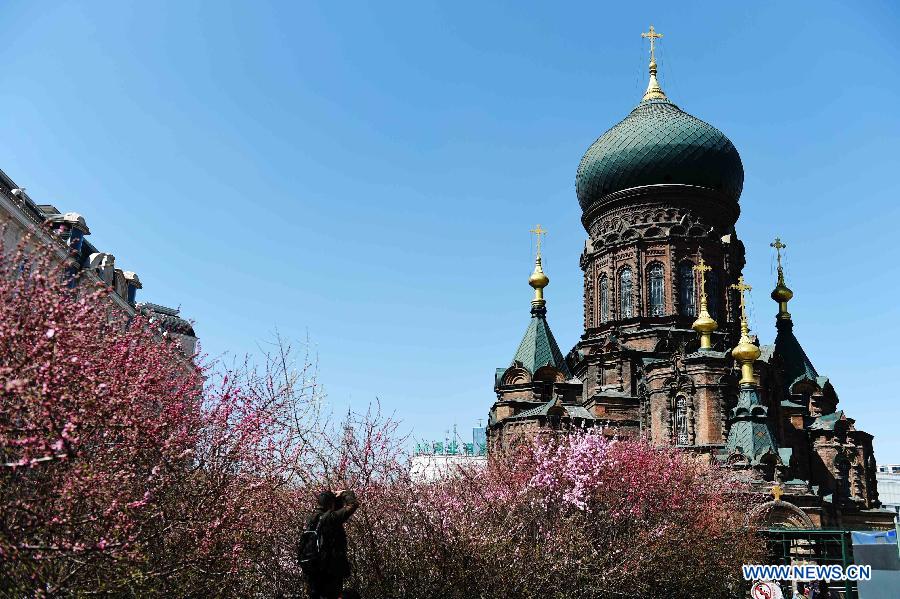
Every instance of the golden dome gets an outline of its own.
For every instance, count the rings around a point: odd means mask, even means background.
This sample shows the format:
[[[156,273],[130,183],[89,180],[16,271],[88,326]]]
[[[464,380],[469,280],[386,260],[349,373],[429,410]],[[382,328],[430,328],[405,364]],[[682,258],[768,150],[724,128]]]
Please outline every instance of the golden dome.
[[[732,351],[732,355],[739,363],[753,363],[760,357],[761,351],[759,347],[752,343],[748,335],[742,335],[738,344]]]
[[[546,303],[543,296],[543,290],[549,283],[549,277],[543,272],[540,254],[535,259],[535,268],[528,280],[529,284],[534,290],[534,297],[532,301],[532,313],[536,310],[543,311]]]
[[[538,255],[536,259],[534,271],[530,276],[528,280],[529,285],[535,289],[544,289],[549,283],[549,277],[542,271],[541,259]]]
[[[530,232],[535,234],[537,241],[537,247],[534,270],[530,276],[528,281],[530,286],[534,289],[534,297],[532,301],[532,314],[541,314],[545,313],[545,301],[543,297],[543,290],[549,283],[549,278],[543,271],[541,257],[541,236],[547,234],[546,230],[542,229],[540,223],[534,228]]]
[[[697,265],[692,269],[700,275],[700,309],[698,317],[692,325],[692,328],[700,334],[700,351],[712,349],[711,338],[711,332],[715,331],[718,327],[717,322],[713,319],[708,311],[708,300],[706,292],[706,272],[711,271],[713,268],[706,264],[702,256],[701,256]]]
[[[783,281],[779,281],[779,282],[771,294],[771,298],[775,301],[780,303],[782,302],[786,302],[792,299],[794,293],[785,285]]]
[[[717,330],[718,326],[716,322],[704,309],[692,325],[692,328],[699,333],[709,333]]]
[[[777,316],[778,320],[787,320],[791,318],[788,308],[788,301],[792,299],[794,293],[785,285],[782,268],[779,265],[778,272],[778,282],[771,294],[771,298],[778,303],[779,309]]]
[[[754,364],[761,354],[760,348],[751,341],[749,333],[749,326],[746,309],[745,292],[751,291],[752,287],[746,284],[742,275],[738,279],[738,283],[730,287],[740,292],[740,324],[741,334],[738,345],[731,352],[735,360],[740,366],[742,375],[739,382],[741,386],[751,386],[755,385]]]
[[[787,308],[787,303],[793,298],[793,292],[786,286],[784,276],[781,258],[781,250],[787,247],[780,238],[776,238],[770,246],[776,249],[777,261],[777,283],[770,297],[779,304],[779,311],[777,317],[780,320],[789,320],[791,316]]]

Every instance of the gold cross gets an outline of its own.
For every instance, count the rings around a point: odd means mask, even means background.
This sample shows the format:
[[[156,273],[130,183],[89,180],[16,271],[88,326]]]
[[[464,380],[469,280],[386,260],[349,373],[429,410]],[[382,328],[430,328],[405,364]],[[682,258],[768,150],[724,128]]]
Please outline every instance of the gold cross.
[[[775,484],[770,491],[773,496],[775,501],[780,501],[782,496],[785,492],[784,488],[779,484]]]
[[[542,229],[540,224],[538,224],[535,229],[531,229],[530,232],[535,234],[537,239],[537,256],[540,257],[541,255],[541,236],[547,234],[546,230]]]
[[[787,247],[786,245],[781,242],[780,238],[776,237],[774,242],[769,245],[776,249],[777,254],[777,258],[778,268],[781,269],[781,250]]]
[[[748,291],[752,290],[752,287],[744,283],[744,279],[742,275],[738,279],[738,284],[734,284],[729,287],[737,290],[740,292],[740,305],[742,317],[745,321],[746,319],[745,290]]]
[[[706,264],[702,257],[699,260],[699,264],[692,267],[695,272],[699,272],[700,276],[700,285],[701,299],[706,299],[705,282],[705,273],[712,270],[712,267]]]
[[[648,32],[642,32],[641,35],[644,38],[650,38],[650,48],[651,62],[655,62],[654,55],[654,43],[656,39],[664,37],[663,35],[656,32],[652,24],[651,24]]]

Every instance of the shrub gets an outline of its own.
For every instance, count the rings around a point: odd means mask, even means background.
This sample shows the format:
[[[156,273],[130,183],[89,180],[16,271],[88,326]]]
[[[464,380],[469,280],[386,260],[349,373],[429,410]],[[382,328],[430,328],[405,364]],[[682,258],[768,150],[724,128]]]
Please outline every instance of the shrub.
[[[352,521],[357,585],[370,597],[709,597],[734,597],[741,591],[740,566],[758,557],[758,543],[746,525],[743,487],[723,470],[673,448],[655,448],[642,441],[609,441],[596,434],[582,434],[554,440],[539,439],[516,454],[492,458],[485,469],[460,469],[456,476],[428,484],[416,484],[405,477],[367,488],[359,515]]]

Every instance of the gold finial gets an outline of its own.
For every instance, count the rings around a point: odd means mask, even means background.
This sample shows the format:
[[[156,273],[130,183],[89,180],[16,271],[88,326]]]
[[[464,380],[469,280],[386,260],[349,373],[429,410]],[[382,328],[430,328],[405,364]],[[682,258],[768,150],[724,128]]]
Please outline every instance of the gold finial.
[[[738,283],[730,286],[730,288],[737,290],[740,294],[740,305],[742,329],[747,328],[749,334],[749,326],[747,322],[745,296],[745,292],[752,290],[752,287],[746,284],[742,275],[739,276]]]
[[[779,304],[779,311],[776,317],[781,320],[790,320],[791,316],[787,309],[787,303],[793,296],[793,292],[787,287],[785,283],[781,258],[781,250],[787,247],[777,236],[775,240],[770,246],[776,249],[777,259],[777,284],[770,297]]]
[[[651,24],[648,32],[642,32],[641,37],[650,39],[650,62],[649,66],[650,78],[647,89],[641,101],[657,99],[667,99],[657,80],[657,65],[655,61],[655,40],[663,37],[663,35],[656,32],[652,24]]]
[[[777,253],[777,262],[779,270],[782,268],[781,259],[781,249],[787,248],[786,244],[782,243],[779,237],[776,237],[773,243],[769,246],[775,248]]]
[[[549,283],[549,277],[542,271],[541,250],[541,236],[547,234],[546,230],[542,229],[539,223],[536,228],[529,231],[537,236],[537,247],[534,271],[529,278],[529,285],[534,288],[535,292],[534,298],[532,301],[532,313],[539,312],[543,312],[546,303],[543,296],[543,290]]]
[[[785,491],[783,487],[780,483],[777,483],[771,488],[770,492],[773,496],[775,502],[781,501],[781,497],[784,495]]]
[[[642,38],[649,38],[650,42],[650,50],[651,62],[655,62],[654,57],[654,45],[655,39],[662,38],[664,34],[657,33],[655,30],[652,24],[649,27],[649,31],[641,33]]]
[[[742,376],[740,382],[741,385],[753,385],[755,381],[754,378],[754,362],[758,359],[761,354],[760,348],[753,344],[749,336],[749,327],[746,310],[745,293],[753,288],[745,283],[743,276],[739,276],[738,284],[729,287],[738,290],[740,295],[741,327],[741,336],[738,345],[732,350],[732,354],[735,359],[741,365]]]
[[[694,271],[699,273],[700,277],[700,309],[698,317],[691,327],[700,334],[700,349],[711,349],[711,332],[718,328],[716,321],[712,318],[708,311],[708,302],[705,287],[705,273],[713,269],[703,261],[701,256],[698,265],[692,267]]]
[[[535,234],[536,238],[536,247],[537,245],[536,253],[539,258],[541,255],[541,250],[542,236],[548,233],[545,229],[542,229],[540,224],[537,224],[535,228],[530,230],[530,232]]]

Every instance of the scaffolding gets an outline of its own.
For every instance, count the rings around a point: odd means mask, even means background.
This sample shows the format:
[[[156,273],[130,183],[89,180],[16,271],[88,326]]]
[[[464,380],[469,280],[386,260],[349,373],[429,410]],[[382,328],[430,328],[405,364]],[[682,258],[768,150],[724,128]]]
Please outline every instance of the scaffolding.
[[[851,530],[800,529],[786,528],[772,528],[760,531],[765,540],[770,564],[783,565],[799,564],[840,565],[846,570],[847,566],[854,563]],[[831,590],[837,591],[843,599],[858,599],[858,587],[855,581],[833,581],[830,586]]]

